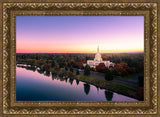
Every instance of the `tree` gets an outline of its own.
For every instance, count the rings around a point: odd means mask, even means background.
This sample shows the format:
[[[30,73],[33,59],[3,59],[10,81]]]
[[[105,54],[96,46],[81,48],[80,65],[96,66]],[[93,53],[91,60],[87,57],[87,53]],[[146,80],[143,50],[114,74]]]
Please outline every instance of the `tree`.
[[[73,72],[69,71],[67,74],[67,75],[69,78],[73,78],[74,76]]]
[[[144,76],[140,76],[139,75],[138,80],[139,87],[144,87]]]
[[[69,63],[70,63],[71,66],[74,66],[75,62],[76,61],[72,58]]]
[[[36,56],[36,60],[38,60],[39,59],[37,54]]]
[[[35,60],[33,59],[28,59],[27,61],[27,65],[29,65],[34,66],[35,64]]]
[[[60,69],[61,67],[62,69],[65,65],[65,62],[59,62]]]
[[[44,64],[42,60],[36,60],[36,66],[40,67]]]
[[[138,79],[138,83],[139,87],[137,89],[136,95],[135,95],[137,99],[139,99],[141,101],[145,100],[144,99],[144,76],[142,75],[143,76],[139,76]]]
[[[46,63],[45,62],[44,67],[45,71],[49,71],[50,67],[50,64]]]
[[[127,63],[123,62],[120,63],[115,65],[114,68],[115,72],[119,75],[122,76],[129,75],[127,74],[131,71]]]
[[[105,56],[102,56],[103,60],[107,60],[107,56],[103,55]]]
[[[65,67],[65,71],[68,71],[68,69],[69,68]]]
[[[48,65],[49,62],[47,58],[46,62]]]
[[[86,65],[84,69],[84,75],[88,75],[86,76],[90,75],[90,66],[88,65]]]
[[[55,64],[54,60],[52,60],[51,65],[52,68],[55,67]]]
[[[75,62],[74,67],[79,69],[83,67],[83,63],[81,62]]]
[[[70,70],[73,74],[73,68],[71,66]]]
[[[62,74],[66,73],[65,72],[65,68],[60,68],[60,69],[59,73]]]
[[[109,81],[113,80],[112,72],[108,69],[107,69],[105,73],[105,80]]]
[[[97,67],[96,65],[96,70],[99,72],[103,72],[103,74],[106,70],[107,69],[104,63],[100,63]]]
[[[76,75],[79,75],[79,70],[77,69],[76,71]]]

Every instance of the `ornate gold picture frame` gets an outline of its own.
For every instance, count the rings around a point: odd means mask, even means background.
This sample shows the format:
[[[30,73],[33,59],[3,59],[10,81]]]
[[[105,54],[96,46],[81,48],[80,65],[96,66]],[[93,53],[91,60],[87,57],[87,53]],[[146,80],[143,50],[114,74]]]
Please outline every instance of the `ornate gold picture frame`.
[[[85,116],[83,115],[94,116],[92,115],[106,116],[106,114],[113,116],[119,114],[122,116],[122,114],[127,114],[135,116],[140,116],[139,114],[146,116],[158,116],[158,79],[160,70],[159,69],[160,64],[158,60],[159,51],[160,47],[159,40],[159,18],[159,14],[158,10],[160,7],[160,2],[157,0],[152,1],[150,0],[141,0],[140,2],[132,0],[125,1],[121,0],[116,1],[112,0],[92,1],[90,0],[73,2],[75,1],[62,1],[46,0],[36,1],[27,0],[21,1],[15,0],[11,1],[7,0],[3,0],[0,5],[1,15],[0,29],[2,34],[0,39],[0,77],[0,90],[1,88],[0,95],[0,116],[4,117],[9,116],[49,116],[61,115],[62,116],[66,115],[71,116],[80,115]],[[66,101],[68,102],[62,101],[16,101],[15,97],[16,73],[16,68],[15,70],[16,62],[16,16],[48,16],[53,16],[144,16],[144,54],[144,101],[132,101],[134,102],[126,101],[113,101],[109,102],[99,101]]]

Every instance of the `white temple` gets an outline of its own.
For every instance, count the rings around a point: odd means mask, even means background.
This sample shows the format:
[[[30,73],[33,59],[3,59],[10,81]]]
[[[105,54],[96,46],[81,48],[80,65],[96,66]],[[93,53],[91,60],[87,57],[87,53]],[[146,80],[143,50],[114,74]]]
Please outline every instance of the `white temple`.
[[[87,64],[92,68],[97,68],[95,67],[101,63],[105,63],[104,64],[107,68],[112,67],[114,67],[115,64],[109,61],[103,61],[101,55],[99,51],[99,46],[98,46],[96,55],[95,56],[94,60],[87,60]],[[84,64],[84,66],[85,66],[85,65]]]

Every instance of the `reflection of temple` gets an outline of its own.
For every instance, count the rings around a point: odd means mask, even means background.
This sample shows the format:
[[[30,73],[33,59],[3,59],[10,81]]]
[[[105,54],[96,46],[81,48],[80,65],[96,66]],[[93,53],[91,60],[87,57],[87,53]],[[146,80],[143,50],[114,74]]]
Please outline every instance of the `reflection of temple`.
[[[87,64],[91,67],[94,68],[101,63],[105,63],[104,64],[107,68],[111,67],[114,67],[115,64],[109,61],[103,61],[101,57],[101,55],[99,51],[99,46],[98,46],[96,55],[95,56],[94,60],[87,60]]]

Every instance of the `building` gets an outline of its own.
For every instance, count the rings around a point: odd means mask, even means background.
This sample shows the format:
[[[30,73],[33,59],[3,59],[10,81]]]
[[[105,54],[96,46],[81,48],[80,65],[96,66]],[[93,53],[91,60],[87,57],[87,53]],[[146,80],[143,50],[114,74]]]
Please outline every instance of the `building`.
[[[109,61],[103,61],[101,55],[99,51],[99,46],[98,46],[96,55],[95,56],[94,60],[87,60],[87,64],[92,68],[97,68],[95,67],[101,63],[105,63],[104,64],[107,68],[112,67],[114,67],[115,64]],[[85,63],[84,66],[86,65]]]

